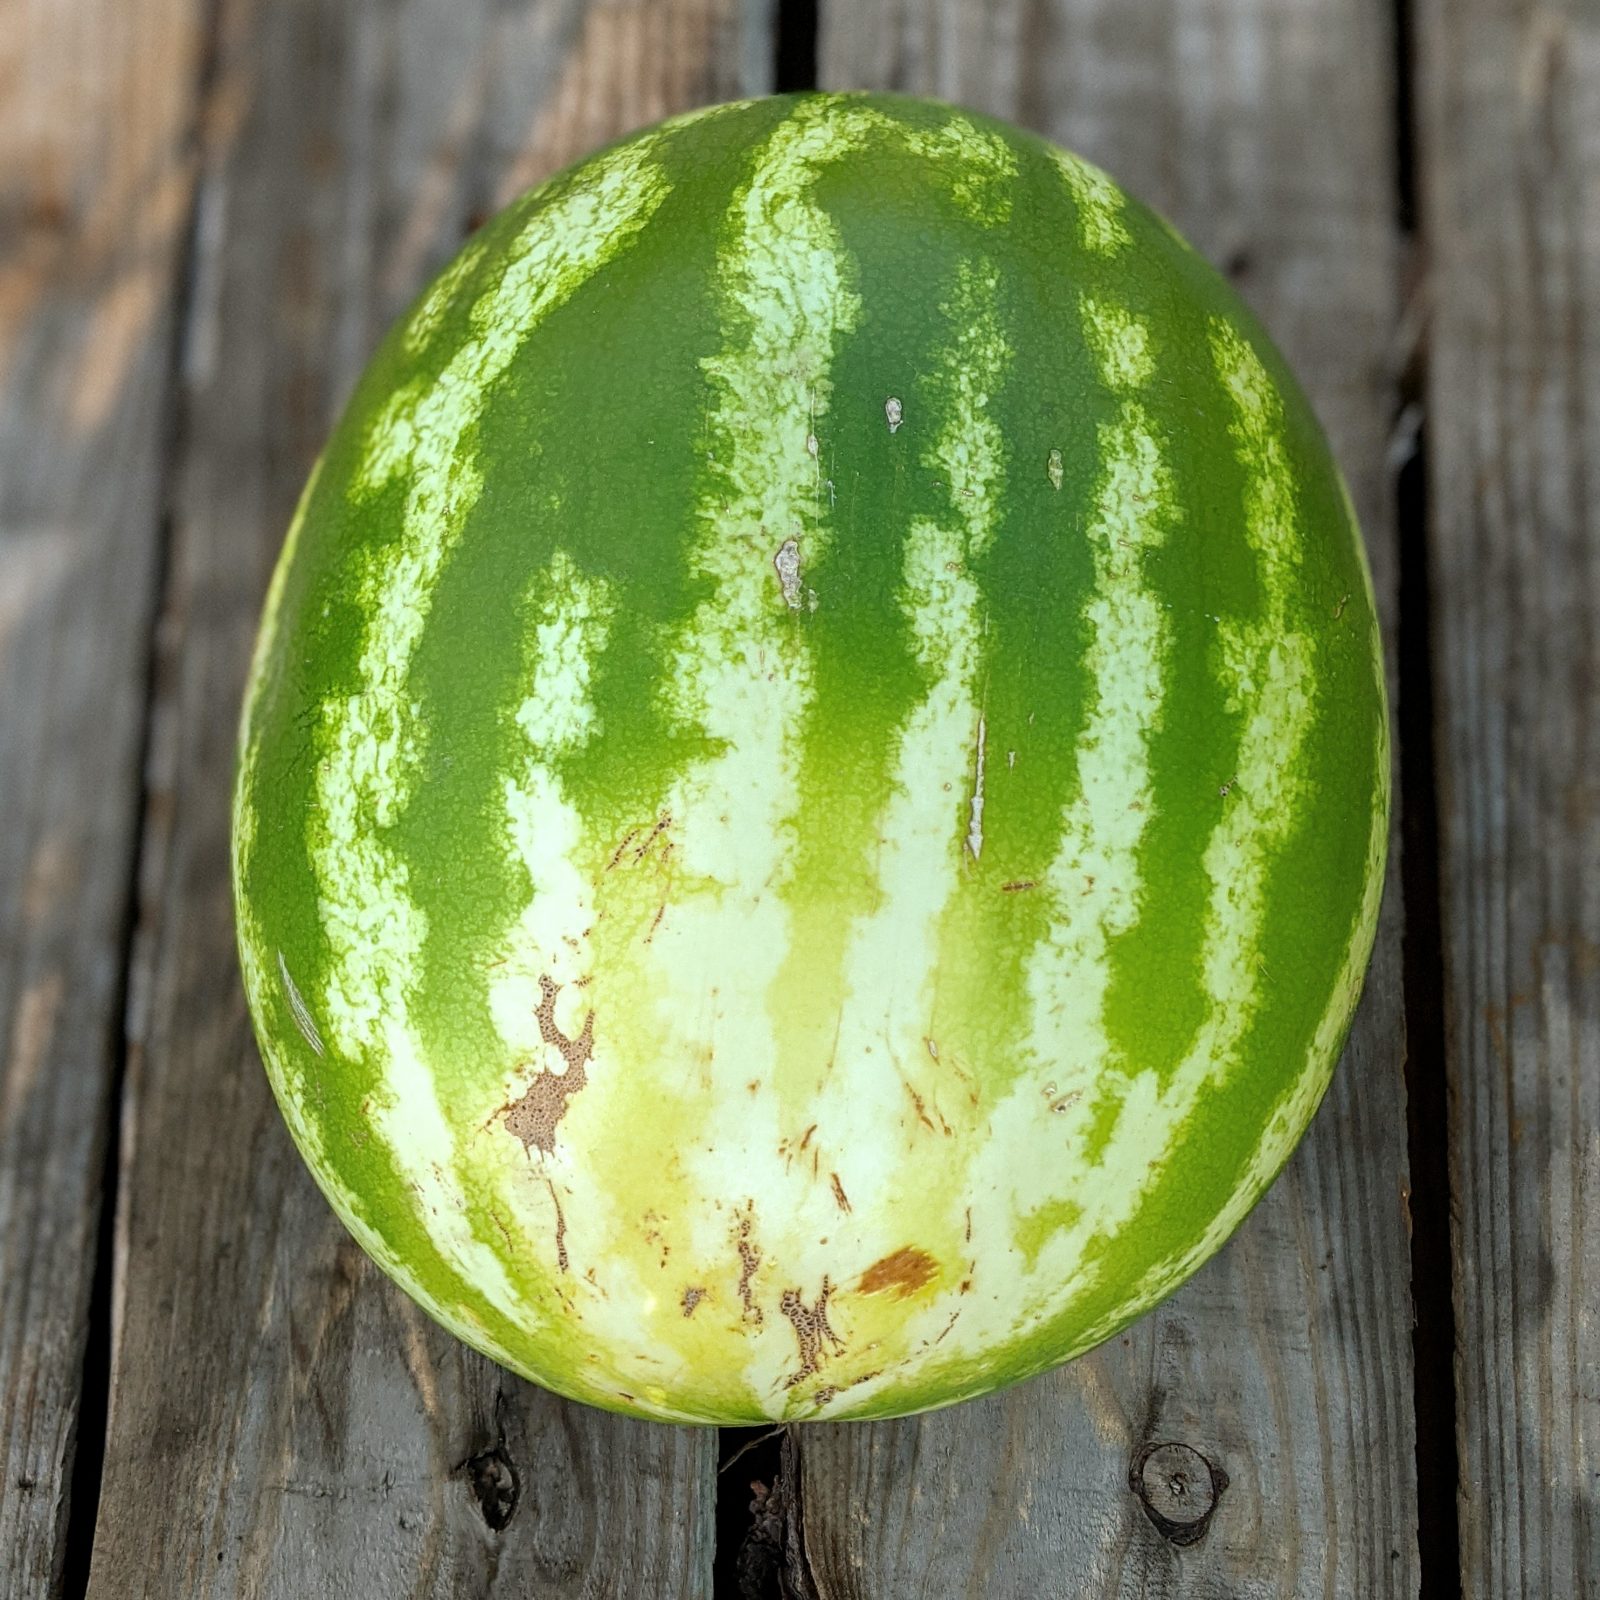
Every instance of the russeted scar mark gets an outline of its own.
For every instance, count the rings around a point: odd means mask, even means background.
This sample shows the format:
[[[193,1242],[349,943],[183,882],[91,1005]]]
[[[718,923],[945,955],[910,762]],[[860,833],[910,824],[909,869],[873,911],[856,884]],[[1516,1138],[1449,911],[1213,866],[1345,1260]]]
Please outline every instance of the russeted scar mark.
[[[829,1323],[826,1308],[833,1292],[831,1280],[825,1274],[818,1298],[808,1306],[797,1288],[784,1289],[779,1306],[794,1329],[799,1347],[800,1367],[785,1380],[785,1388],[793,1388],[818,1372],[829,1348],[836,1353],[843,1349],[843,1344]]]
[[[755,1326],[761,1326],[764,1320],[762,1310],[754,1299],[751,1283],[761,1261],[761,1251],[752,1238],[753,1216],[747,1211],[736,1224],[735,1244],[741,1267],[737,1288],[737,1292],[742,1306],[742,1320]]]
[[[537,1148],[546,1156],[554,1151],[556,1130],[571,1097],[581,1091],[588,1082],[587,1066],[593,1055],[594,1011],[588,1011],[580,1033],[574,1038],[568,1037],[556,1023],[554,1013],[559,987],[545,974],[539,979],[542,999],[535,1013],[543,1042],[557,1050],[566,1065],[563,1073],[539,1072],[522,1096],[505,1108],[502,1115],[506,1128],[522,1142],[525,1149]]]

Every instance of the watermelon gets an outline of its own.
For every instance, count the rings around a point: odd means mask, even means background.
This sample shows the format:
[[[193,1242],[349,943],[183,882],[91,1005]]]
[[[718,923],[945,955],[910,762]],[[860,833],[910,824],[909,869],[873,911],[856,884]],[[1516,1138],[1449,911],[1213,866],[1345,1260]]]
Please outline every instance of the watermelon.
[[[705,1424],[902,1414],[976,1395],[1082,1353],[1157,1303],[1215,1252],[1272,1180],[1310,1121],[1343,1044],[1373,939],[1387,839],[1389,753],[1381,649],[1360,535],[1330,452],[1286,365],[1225,282],[1164,223],[1091,165],[1020,130],[942,105],[885,96],[812,94],[721,106],[635,134],[530,192],[474,236],[382,343],[308,481],[265,604],[242,726],[232,831],[239,954],[266,1070],[294,1140],[337,1215],[394,1282],[470,1346],[567,1397],[648,1417]]]

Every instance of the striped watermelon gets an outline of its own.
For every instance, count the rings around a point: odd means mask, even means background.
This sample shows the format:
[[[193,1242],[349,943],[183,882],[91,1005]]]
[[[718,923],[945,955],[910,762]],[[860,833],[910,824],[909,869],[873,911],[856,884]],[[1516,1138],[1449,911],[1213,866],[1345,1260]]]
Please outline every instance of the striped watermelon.
[[[528,194],[473,238],[384,342],[307,485],[266,604],[243,724],[232,841],[242,971],[271,1082],[299,1148],[339,1216],[386,1273],[465,1342],[565,1395],[654,1418],[719,1421],[901,1414],[977,1394],[1081,1353],[1160,1300],[1218,1248],[1278,1171],[1312,1116],[1343,1042],[1372,942],[1385,854],[1389,763],[1380,646],[1358,530],[1324,440],[1283,362],[1225,284],[1168,227],[1085,163],[1009,126],[912,99],[812,94],[720,107],[637,134]]]

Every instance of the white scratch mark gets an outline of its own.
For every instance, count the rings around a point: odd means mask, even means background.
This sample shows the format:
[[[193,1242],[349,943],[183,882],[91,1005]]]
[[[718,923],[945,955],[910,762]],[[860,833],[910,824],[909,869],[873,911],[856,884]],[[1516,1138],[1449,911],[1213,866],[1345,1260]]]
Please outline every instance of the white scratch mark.
[[[791,610],[799,610],[801,606],[800,558],[798,542],[793,538],[788,538],[780,547],[773,559],[779,578],[785,602]]]
[[[980,711],[977,729],[975,783],[970,805],[970,817],[967,843],[975,860],[980,857],[983,843],[982,819],[985,801],[984,792],[986,756],[986,719]]]
[[[1053,448],[1049,451],[1047,463],[1047,476],[1053,488],[1058,492],[1062,487],[1064,476],[1064,466],[1062,453],[1059,448]]]
[[[885,403],[885,412],[890,433],[895,434],[903,423],[903,407],[900,398],[890,396]]]
[[[319,1031],[301,994],[289,973],[283,954],[280,949],[277,953],[277,963],[293,1020],[304,1037],[317,1056],[325,1055],[325,1047]]]

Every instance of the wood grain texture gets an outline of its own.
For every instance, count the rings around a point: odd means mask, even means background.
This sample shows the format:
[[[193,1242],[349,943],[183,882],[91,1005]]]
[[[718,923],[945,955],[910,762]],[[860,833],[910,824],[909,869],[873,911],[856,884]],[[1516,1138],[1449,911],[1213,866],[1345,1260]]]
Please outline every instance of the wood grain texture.
[[[1409,1596],[1418,1590],[1398,881],[1395,871],[1359,1021],[1327,1102],[1292,1165],[1232,1244],[1172,1301],[1089,1358],[1007,1394],[926,1418],[797,1435],[806,1579],[821,1597],[1090,1595]],[[1307,384],[1352,487],[1369,543],[1392,656],[1396,563],[1387,431],[1396,401],[1389,356],[1399,314],[1392,147],[1393,56],[1387,8],[1365,0],[1170,0],[1134,7],[1112,0],[969,0],[933,7],[902,0],[823,0],[823,83],[931,92],[1027,123],[1103,164],[1174,219],[1256,306]],[[1172,1515],[1211,1498],[1210,1519]]]
[[[1426,0],[1418,12],[1424,230],[1433,263],[1427,394],[1435,664],[1456,1263],[1458,1433],[1463,1592],[1472,1597],[1600,1594],[1600,866],[1600,16],[1591,5]]]
[[[177,253],[191,185],[186,146],[195,77],[195,0],[151,0],[134,12],[118,0],[79,0],[71,15],[10,0],[0,6],[0,819],[0,1596],[36,1600],[59,1592],[120,1016],[121,980],[137,814],[148,643],[159,561],[164,429]]]
[[[724,0],[592,5],[458,0],[229,0],[222,12],[197,220],[198,258],[185,334],[171,570],[162,616],[131,1016],[110,1433],[90,1584],[95,1600],[249,1597],[704,1596],[710,1589],[716,1435],[632,1423],[566,1404],[501,1372],[436,1328],[370,1265],[333,1218],[289,1144],[255,1052],[234,960],[226,842],[234,729],[257,611],[295,496],[341,400],[386,322],[505,191],[633,123],[740,87],[738,9]]]

